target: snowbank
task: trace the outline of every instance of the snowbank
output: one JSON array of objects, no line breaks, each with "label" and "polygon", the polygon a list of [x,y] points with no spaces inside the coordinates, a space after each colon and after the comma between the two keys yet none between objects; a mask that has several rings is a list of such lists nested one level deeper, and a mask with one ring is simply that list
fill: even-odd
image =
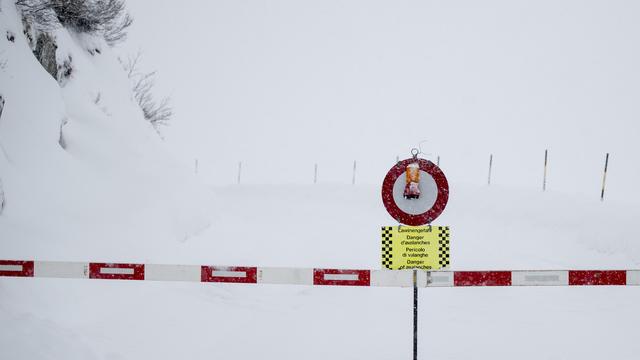
[{"label": "snowbank", "polygon": [[[141,111],[134,99],[129,81],[117,57],[101,38],[78,34],[63,28],[50,32],[57,45],[56,57],[60,65],[65,59],[71,59],[72,72],[70,78],[57,82],[35,58],[24,32],[24,26],[12,1],[2,0],[0,16],[0,58],[7,63],[0,71],[0,93],[6,101],[0,121],[0,179],[3,185],[5,205],[0,221],[0,250],[5,256],[24,257],[40,256],[72,259],[78,254],[100,257],[112,255],[122,248],[151,250],[154,245],[182,241],[208,225],[207,208],[211,202],[210,195],[185,168],[173,159],[151,126],[144,119]],[[15,34],[12,42],[3,34]]]}]

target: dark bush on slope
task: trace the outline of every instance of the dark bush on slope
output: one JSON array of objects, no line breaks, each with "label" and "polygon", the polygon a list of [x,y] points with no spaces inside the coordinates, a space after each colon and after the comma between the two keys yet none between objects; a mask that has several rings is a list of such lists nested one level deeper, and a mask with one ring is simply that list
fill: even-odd
[{"label": "dark bush on slope", "polygon": [[71,28],[82,33],[100,34],[111,46],[126,39],[126,30],[132,23],[132,17],[126,12],[124,0],[17,0],[16,4],[28,21],[43,30],[52,29],[59,25]]}]

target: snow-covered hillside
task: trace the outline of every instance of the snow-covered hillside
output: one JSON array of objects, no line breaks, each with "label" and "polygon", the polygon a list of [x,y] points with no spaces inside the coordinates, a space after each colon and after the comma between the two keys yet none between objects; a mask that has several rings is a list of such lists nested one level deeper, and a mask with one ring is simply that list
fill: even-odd
[{"label": "snow-covered hillside", "polygon": [[85,245],[100,257],[120,247],[136,248],[143,246],[136,240],[142,237],[153,239],[156,244],[183,240],[209,225],[204,211],[210,202],[209,194],[182,166],[175,162],[154,130],[144,119],[139,106],[134,100],[130,82],[118,58],[101,37],[81,34],[62,28],[49,31],[56,44],[55,56],[59,65],[72,58],[70,75],[56,81],[37,60],[32,51],[34,26],[25,26],[11,0],[2,0],[0,16],[0,60],[4,65],[0,71],[0,93],[5,101],[0,123],[0,176],[6,202],[0,221],[0,251],[5,254],[17,244],[24,249],[24,255],[40,249],[44,255],[50,250],[59,249],[62,258],[71,256],[74,248]]}]

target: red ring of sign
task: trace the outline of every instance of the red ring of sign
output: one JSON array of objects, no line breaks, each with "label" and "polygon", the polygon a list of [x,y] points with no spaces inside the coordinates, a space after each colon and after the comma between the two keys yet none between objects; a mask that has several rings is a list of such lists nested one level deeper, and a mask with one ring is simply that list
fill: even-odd
[{"label": "red ring of sign", "polygon": [[[406,225],[417,226],[429,224],[439,216],[445,208],[448,201],[449,189],[447,180],[441,169],[436,165],[430,161],[423,159],[407,159],[399,162],[391,168],[385,177],[382,188],[382,199],[386,209],[391,216],[399,222]],[[402,211],[397,205],[393,197],[393,190],[396,180],[405,172],[408,165],[417,161],[421,170],[426,172],[432,176],[437,186],[438,192],[436,200],[432,208],[423,213],[414,215]]]}]

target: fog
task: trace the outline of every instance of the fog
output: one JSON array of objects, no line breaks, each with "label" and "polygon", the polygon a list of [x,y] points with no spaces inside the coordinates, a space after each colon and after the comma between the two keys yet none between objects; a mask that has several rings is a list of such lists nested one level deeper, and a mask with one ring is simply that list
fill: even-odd
[{"label": "fog", "polygon": [[550,149],[548,190],[574,193],[598,199],[606,151],[612,153],[606,195],[612,199],[638,200],[635,184],[640,178],[636,140],[639,134],[640,60],[640,3],[633,1],[333,1],[236,1],[165,1],[128,0],[135,22],[128,41],[119,50],[124,54],[142,51],[145,68],[158,71],[158,92],[172,95],[176,117],[163,132],[167,142],[185,162],[199,161],[199,175],[208,185],[236,183],[238,162],[243,161],[242,181],[252,183],[312,183],[314,164],[318,162],[319,182],[351,182],[353,161],[357,160],[357,182],[378,184],[397,156],[408,158],[410,149],[420,145],[427,158],[441,157],[441,166],[452,183],[486,184],[489,153],[494,153],[493,185],[542,187],[544,149]]}]

